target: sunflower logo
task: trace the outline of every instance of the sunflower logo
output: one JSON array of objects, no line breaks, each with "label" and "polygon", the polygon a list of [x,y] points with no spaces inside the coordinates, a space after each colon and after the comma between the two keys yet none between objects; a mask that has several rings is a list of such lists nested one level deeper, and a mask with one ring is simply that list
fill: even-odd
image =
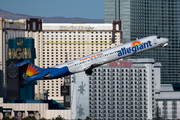
[{"label": "sunflower logo", "polygon": [[33,75],[38,73],[41,72],[36,70],[38,70],[38,66],[37,68],[36,66],[32,64],[27,64],[29,65],[26,65],[19,68],[29,76],[33,76]]},{"label": "sunflower logo", "polygon": [[26,74],[29,76],[33,76],[35,74],[41,72],[36,70],[39,68],[35,68],[35,67],[32,63],[31,66],[29,64],[26,72]]},{"label": "sunflower logo", "polygon": [[134,41],[133,43],[132,41],[132,46],[135,46],[142,43],[139,41]]}]

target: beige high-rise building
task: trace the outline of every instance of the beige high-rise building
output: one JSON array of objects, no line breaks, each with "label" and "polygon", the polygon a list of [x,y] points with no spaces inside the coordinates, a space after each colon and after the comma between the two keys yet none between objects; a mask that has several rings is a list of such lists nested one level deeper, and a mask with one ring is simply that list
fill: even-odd
[{"label": "beige high-rise building", "polygon": [[[69,61],[103,50],[122,44],[122,37],[121,22],[115,22],[112,24],[63,24],[47,23],[43,23],[42,28],[43,32],[39,32],[33,33],[34,32],[30,32],[27,34],[35,39],[36,55],[37,60],[36,58],[35,64],[43,68],[47,68],[50,67]],[[42,96],[44,90],[48,90],[49,99],[53,99],[58,101],[59,102],[63,101],[63,96],[61,96],[61,86],[64,85],[64,78],[59,78],[61,79],[45,80],[40,80],[37,82],[37,86],[35,88],[36,96],[35,94],[35,99],[40,99],[44,96]]]}]

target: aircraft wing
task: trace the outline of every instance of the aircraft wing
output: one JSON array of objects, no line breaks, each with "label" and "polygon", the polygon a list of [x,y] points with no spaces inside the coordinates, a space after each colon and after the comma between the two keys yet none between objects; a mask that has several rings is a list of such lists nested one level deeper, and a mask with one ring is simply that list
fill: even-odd
[{"label": "aircraft wing", "polygon": [[85,68],[84,70],[93,69],[93,68],[101,65],[105,63],[105,61],[103,61],[93,64],[90,65]]},{"label": "aircraft wing", "polygon": [[84,70],[87,75],[91,75],[93,73],[92,70],[92,69],[105,63],[105,61],[103,61],[93,64],[90,65],[85,68]]}]

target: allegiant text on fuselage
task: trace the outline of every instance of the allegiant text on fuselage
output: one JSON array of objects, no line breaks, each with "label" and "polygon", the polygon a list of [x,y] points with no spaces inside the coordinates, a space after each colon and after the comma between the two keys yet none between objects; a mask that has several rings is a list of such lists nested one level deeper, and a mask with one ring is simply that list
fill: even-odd
[{"label": "allegiant text on fuselage", "polygon": [[136,45],[130,48],[131,47],[127,48],[124,47],[120,49],[122,50],[118,51],[118,56],[123,56],[121,55],[129,54],[133,52],[134,55],[137,51],[142,50],[146,48],[148,48],[152,46],[151,41],[146,42],[148,43],[144,43]]}]

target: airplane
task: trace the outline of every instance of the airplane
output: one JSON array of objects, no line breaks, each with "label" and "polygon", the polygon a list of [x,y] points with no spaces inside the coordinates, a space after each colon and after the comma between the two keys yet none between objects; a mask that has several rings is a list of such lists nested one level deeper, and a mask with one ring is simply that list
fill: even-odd
[{"label": "airplane", "polygon": [[37,66],[36,66],[27,60],[21,62],[15,65],[15,67],[17,67],[24,72],[29,76],[27,79],[29,81],[38,80],[42,80],[59,78],[74,74],[79,72],[86,71],[84,72],[88,75],[91,75],[92,73],[92,69],[101,65],[107,63],[133,55],[138,53],[143,52],[147,50],[153,49],[157,47],[164,47],[168,45],[168,40],[167,38],[163,38],[153,35],[155,36],[150,36],[137,40],[127,43],[102,51],[74,60],[68,62],[49,68],[41,68]]}]

